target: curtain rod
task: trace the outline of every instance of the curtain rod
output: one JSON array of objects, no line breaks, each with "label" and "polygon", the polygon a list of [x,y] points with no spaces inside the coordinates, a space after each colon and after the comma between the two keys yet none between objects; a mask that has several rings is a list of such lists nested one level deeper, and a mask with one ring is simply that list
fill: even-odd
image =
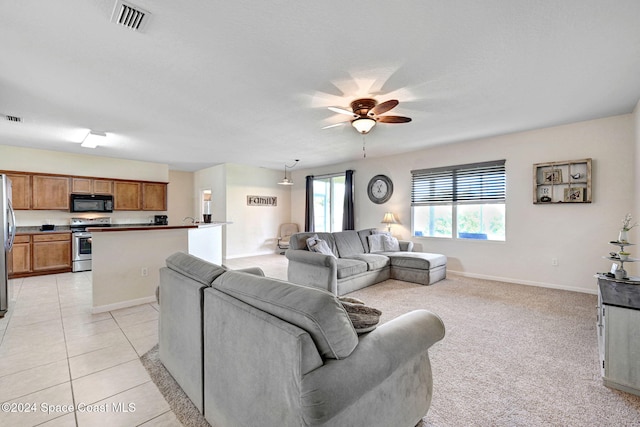
[{"label": "curtain rod", "polygon": [[[315,179],[316,178],[322,179],[323,178],[328,178],[345,175],[346,172],[341,172],[343,173],[332,173],[319,175],[315,175],[311,174],[306,176],[311,176]],[[355,172],[355,170],[351,170],[354,172]]]}]

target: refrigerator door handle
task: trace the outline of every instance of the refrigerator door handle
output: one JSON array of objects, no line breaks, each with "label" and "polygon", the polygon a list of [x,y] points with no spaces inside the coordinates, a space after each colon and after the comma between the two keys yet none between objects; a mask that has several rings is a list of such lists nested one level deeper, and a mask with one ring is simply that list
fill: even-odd
[{"label": "refrigerator door handle", "polygon": [[9,231],[9,235],[7,240],[5,243],[5,248],[8,252],[12,249],[16,233],[16,226],[15,213],[12,207],[11,201],[8,199],[8,209],[10,216],[11,221],[8,225]]}]

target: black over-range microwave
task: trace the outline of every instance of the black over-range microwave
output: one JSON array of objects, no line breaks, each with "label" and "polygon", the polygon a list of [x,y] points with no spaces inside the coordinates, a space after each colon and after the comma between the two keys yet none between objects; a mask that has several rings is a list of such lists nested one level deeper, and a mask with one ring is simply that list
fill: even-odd
[{"label": "black over-range microwave", "polygon": [[113,196],[111,195],[78,194],[71,194],[70,199],[70,212],[113,212]]}]

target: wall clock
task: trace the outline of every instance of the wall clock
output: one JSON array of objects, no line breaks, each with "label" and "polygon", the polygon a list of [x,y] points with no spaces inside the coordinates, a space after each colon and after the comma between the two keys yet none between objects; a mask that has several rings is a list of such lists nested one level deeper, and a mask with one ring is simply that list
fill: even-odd
[{"label": "wall clock", "polygon": [[393,184],[390,178],[384,175],[375,175],[369,182],[367,191],[369,197],[371,201],[377,204],[381,204],[387,202],[390,198],[393,192]]}]

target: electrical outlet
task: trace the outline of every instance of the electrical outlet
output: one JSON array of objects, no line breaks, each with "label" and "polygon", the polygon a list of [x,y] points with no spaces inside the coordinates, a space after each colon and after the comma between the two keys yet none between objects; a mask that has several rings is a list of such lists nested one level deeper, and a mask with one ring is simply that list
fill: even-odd
[{"label": "electrical outlet", "polygon": [[146,277],[144,276],[148,276],[148,269],[147,267],[143,267],[141,270],[141,276]]},{"label": "electrical outlet", "polygon": [[551,261],[551,265],[554,266],[558,266],[559,264],[558,258],[552,258]]}]

